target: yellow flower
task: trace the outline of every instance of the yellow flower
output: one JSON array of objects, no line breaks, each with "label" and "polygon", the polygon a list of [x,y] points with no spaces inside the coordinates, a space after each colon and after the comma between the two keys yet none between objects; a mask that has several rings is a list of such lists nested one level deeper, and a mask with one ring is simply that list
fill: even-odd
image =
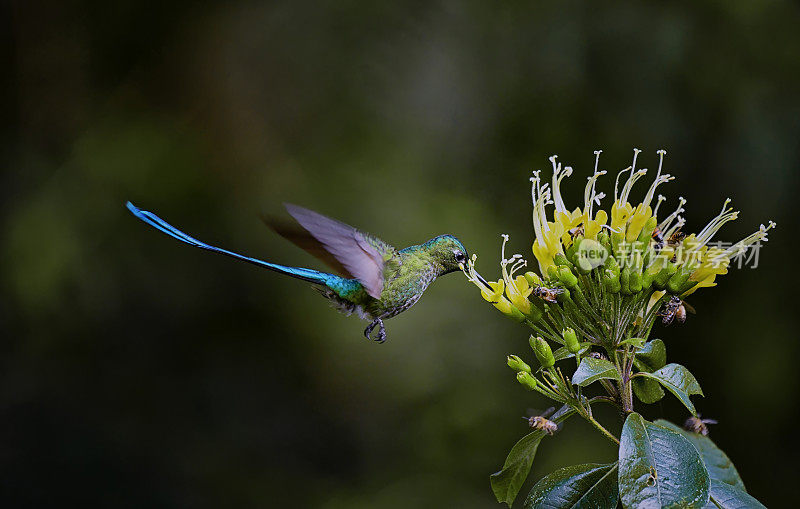
[{"label": "yellow flower", "polygon": [[[608,212],[599,208],[603,194],[596,191],[597,180],[607,171],[598,169],[601,151],[595,151],[594,171],[585,186],[583,207],[569,208],[561,192],[562,181],[573,174],[573,167],[562,165],[554,155],[549,159],[552,165],[552,179],[548,182],[535,170],[531,179],[532,217],[534,236],[532,251],[539,265],[541,279],[532,273],[515,276],[527,263],[519,253],[507,258],[504,251],[509,237],[504,234],[501,252],[501,279],[491,283],[483,281],[474,270],[474,256],[468,267],[468,277],[481,288],[482,295],[504,313],[513,317],[525,316],[532,324],[544,319],[543,327],[561,327],[564,322],[558,314],[570,314],[569,320],[593,320],[606,311],[596,309],[602,293],[620,294],[627,298],[645,293],[641,299],[654,305],[665,291],[675,296],[685,297],[701,288],[715,286],[717,277],[727,273],[732,260],[756,243],[767,240],[767,232],[775,226],[772,221],[738,243],[727,246],[712,241],[723,225],[738,218],[738,212],[729,207],[730,200],[726,200],[720,212],[698,233],[686,236],[682,232],[686,200],[680,196],[676,209],[659,220],[661,206],[667,199],[656,192],[659,186],[675,178],[662,172],[666,151],[658,150],[658,169],[643,199],[637,203],[631,197],[635,184],[647,174],[647,169],[637,168],[637,160],[641,150],[634,149],[632,164],[617,174],[614,189],[614,199]],[[597,263],[586,263],[581,258],[587,248],[609,254]],[[584,333],[605,334],[599,326],[587,323]],[[630,323],[645,323],[643,315]],[[637,314],[647,310],[646,306],[637,310]]]},{"label": "yellow flower", "polygon": [[517,321],[523,321],[525,317],[520,310],[515,307],[509,299],[505,297],[504,293],[505,287],[505,281],[501,279],[497,281],[486,281],[476,272],[475,265],[477,255],[473,254],[464,271],[468,279],[476,285],[480,289],[482,297],[505,315]]}]

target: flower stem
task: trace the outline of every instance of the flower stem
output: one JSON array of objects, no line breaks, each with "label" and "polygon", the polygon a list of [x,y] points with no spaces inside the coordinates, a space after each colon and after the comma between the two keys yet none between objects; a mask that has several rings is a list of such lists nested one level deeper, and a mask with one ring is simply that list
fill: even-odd
[{"label": "flower stem", "polygon": [[626,414],[633,412],[633,396],[631,378],[631,373],[633,364],[632,353],[630,355],[627,347],[622,362],[620,372],[621,378],[619,382],[619,389],[622,408],[623,413]]},{"label": "flower stem", "polygon": [[607,430],[596,420],[592,416],[584,415],[584,419],[585,418],[599,431],[606,437],[612,441],[617,445],[620,445],[620,441],[611,433]]}]

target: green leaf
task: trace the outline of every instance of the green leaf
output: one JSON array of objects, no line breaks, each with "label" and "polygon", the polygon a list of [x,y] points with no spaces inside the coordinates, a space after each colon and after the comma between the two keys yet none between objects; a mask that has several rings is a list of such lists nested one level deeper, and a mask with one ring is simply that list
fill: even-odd
[{"label": "green leaf", "polygon": [[596,359],[592,357],[583,358],[578,368],[575,372],[572,378],[572,383],[581,386],[586,386],[600,379],[611,379],[620,380],[620,375],[615,365],[609,361],[604,359]]},{"label": "green leaf", "polygon": [[664,342],[659,339],[655,339],[646,343],[643,348],[636,353],[634,361],[636,368],[642,371],[652,372],[666,366],[666,348]]},{"label": "green leaf", "polygon": [[699,453],[685,437],[671,430],[644,420],[638,413],[631,413],[626,420],[622,432],[619,453],[619,490],[624,507],[637,508],[663,507],[670,508],[703,508],[709,500],[710,479]]},{"label": "green leaf", "polygon": [[711,479],[723,482],[742,490],[746,490],[744,484],[737,470],[727,455],[709,438],[700,434],[687,431],[680,427],[668,421],[662,419],[654,422],[681,434],[691,442],[698,451],[703,459],[705,465]]},{"label": "green leaf", "polygon": [[[566,347],[559,347],[554,353],[554,357],[556,362],[566,359],[576,356],[570,352]],[[591,342],[584,342],[580,344],[581,349],[578,353],[582,356],[591,346]]]},{"label": "green leaf", "polygon": [[636,348],[640,349],[644,347],[646,339],[644,338],[628,338],[620,342],[618,346],[629,345],[633,346]]},{"label": "green leaf", "polygon": [[524,509],[568,508],[575,509],[616,509],[619,499],[617,466],[616,462],[611,464],[586,464],[567,467],[559,469],[538,481],[529,494],[524,505]]},{"label": "green leaf", "polygon": [[[539,443],[547,435],[541,430],[537,430],[530,433],[518,441],[510,451],[501,470],[490,476],[490,484],[498,502],[505,502],[510,508],[530,471]],[[563,407],[549,419],[559,424],[575,413],[575,410],[568,407]]]},{"label": "green leaf", "polygon": [[688,369],[681,365],[672,363],[652,373],[642,371],[634,375],[634,377],[645,377],[653,379],[657,381],[676,396],[693,415],[697,416],[696,410],[689,397],[691,395],[703,395],[703,394],[698,382]]},{"label": "green leaf", "polygon": [[638,399],[644,403],[649,404],[655,403],[663,398],[665,394],[664,390],[658,382],[654,380],[645,378],[635,378],[631,381],[634,394]]},{"label": "green leaf", "polygon": [[756,509],[761,508],[766,509],[764,505],[759,502],[750,495],[738,488],[717,480],[712,480],[710,487],[710,500],[704,509]]}]

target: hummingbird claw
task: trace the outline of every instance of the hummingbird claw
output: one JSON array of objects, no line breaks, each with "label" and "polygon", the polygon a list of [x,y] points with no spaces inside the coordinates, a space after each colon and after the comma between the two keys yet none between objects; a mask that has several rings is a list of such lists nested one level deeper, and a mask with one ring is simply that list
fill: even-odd
[{"label": "hummingbird claw", "polygon": [[386,333],[384,325],[382,320],[379,317],[369,324],[364,331],[364,334],[366,338],[371,340],[371,334],[375,327],[379,327],[379,331],[377,337],[374,341],[380,343],[384,343],[386,340]]},{"label": "hummingbird claw", "polygon": [[385,342],[387,338],[385,328],[382,320],[379,320],[379,330],[378,337],[376,341],[381,344]]}]

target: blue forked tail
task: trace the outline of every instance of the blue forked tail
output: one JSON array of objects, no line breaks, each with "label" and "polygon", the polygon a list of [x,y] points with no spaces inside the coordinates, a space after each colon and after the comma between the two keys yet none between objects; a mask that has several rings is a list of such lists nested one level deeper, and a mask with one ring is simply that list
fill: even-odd
[{"label": "blue forked tail", "polygon": [[140,209],[128,201],[127,208],[138,218],[149,225],[174,238],[190,245],[207,250],[223,254],[249,263],[316,284],[327,285],[335,279],[342,279],[335,275],[305,268],[284,266],[249,257],[207,244],[190,236],[164,221],[155,214]]}]

